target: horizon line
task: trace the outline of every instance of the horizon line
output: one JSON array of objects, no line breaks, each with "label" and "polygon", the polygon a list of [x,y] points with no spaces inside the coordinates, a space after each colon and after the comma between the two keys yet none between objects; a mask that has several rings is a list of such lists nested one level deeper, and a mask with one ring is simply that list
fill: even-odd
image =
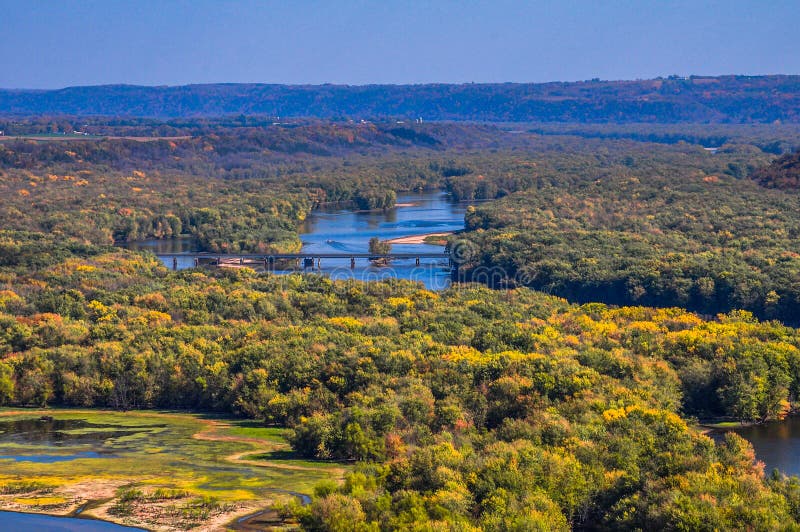
[{"label": "horizon line", "polygon": [[604,79],[597,77],[587,79],[575,80],[527,81],[489,81],[449,82],[440,81],[395,83],[343,83],[335,82],[313,83],[264,82],[257,81],[245,82],[198,82],[174,84],[164,84],[154,85],[130,83],[109,83],[78,85],[69,85],[60,87],[44,88],[14,87],[0,87],[1,91],[36,92],[49,92],[83,88],[104,88],[121,87],[163,89],[189,87],[216,86],[230,86],[234,85],[251,86],[306,87],[391,87],[492,85],[538,85],[559,84],[640,82],[670,80],[710,79],[717,78],[761,78],[784,77],[800,77],[800,73],[796,74],[779,73],[763,74],[738,74],[730,73],[713,75],[697,74],[682,75],[678,74],[663,75],[651,78],[613,79]]}]

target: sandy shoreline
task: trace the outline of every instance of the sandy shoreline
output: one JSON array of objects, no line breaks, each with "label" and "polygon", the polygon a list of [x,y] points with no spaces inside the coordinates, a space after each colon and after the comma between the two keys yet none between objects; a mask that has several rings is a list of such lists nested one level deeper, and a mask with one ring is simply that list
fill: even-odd
[{"label": "sandy shoreline", "polygon": [[425,239],[429,237],[445,237],[453,234],[452,230],[451,232],[439,232],[429,233],[417,235],[413,235],[395,238],[386,240],[387,243],[394,244],[421,244],[425,243]]}]

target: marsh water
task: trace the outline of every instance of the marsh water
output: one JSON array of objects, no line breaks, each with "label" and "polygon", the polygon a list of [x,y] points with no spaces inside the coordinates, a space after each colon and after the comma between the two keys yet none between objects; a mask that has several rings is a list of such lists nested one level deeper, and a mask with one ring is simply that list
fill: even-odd
[{"label": "marsh water", "polygon": [[105,446],[107,441],[151,429],[154,426],[143,426],[135,428],[93,423],[78,419],[32,418],[0,422],[0,460],[11,460],[21,462],[49,463],[89,458],[99,458],[107,456],[111,453]]},{"label": "marsh water", "polygon": [[[121,427],[113,425],[92,423],[79,419],[28,418],[0,422],[0,462],[7,460],[19,462],[51,463],[105,457],[110,455],[103,447],[109,439],[130,435],[133,430],[129,427]],[[0,511],[0,530],[39,530],[93,532],[105,531],[142,530],[92,519],[49,516],[45,515]]]},{"label": "marsh water", "polygon": [[[228,461],[227,442],[191,438],[202,426],[198,423],[187,424],[171,420],[167,422],[138,415],[129,420],[125,414],[92,414],[85,418],[79,413],[61,413],[55,410],[52,415],[16,414],[0,421],[0,471],[27,481],[29,471],[34,471],[33,480],[39,475],[70,478],[73,472],[77,475],[91,475],[93,469],[102,474],[129,474],[129,467],[136,467],[136,460],[158,460],[167,470],[172,467],[185,468],[191,463],[192,479],[197,478],[197,487],[207,493],[230,490],[232,486],[248,486],[254,489],[263,483],[262,494],[277,493],[296,496],[303,505],[311,501],[307,495],[290,490],[292,482],[306,482],[309,477],[316,478],[314,473],[265,469],[258,465],[243,465]],[[92,519],[81,511],[87,507],[106,500],[89,498],[69,517],[49,517],[37,514],[0,511],[0,530],[123,530],[131,529]],[[18,497],[32,502],[31,508],[47,511],[49,506],[38,506],[36,499],[51,492],[23,484],[20,491],[11,493],[11,499]],[[254,530],[254,523],[241,522],[242,530]]]},{"label": "marsh water", "polygon": [[[385,240],[409,236],[458,231],[464,229],[464,216],[468,203],[451,201],[447,195],[440,191],[400,195],[397,200],[398,207],[384,211],[356,211],[339,208],[320,209],[311,213],[301,228],[302,252],[307,253],[368,253],[368,242],[373,237]],[[356,267],[351,270],[349,259],[328,259],[321,262],[321,273],[336,279],[354,278],[361,280],[375,280],[390,277],[422,281],[429,289],[441,289],[450,285],[449,267],[445,261],[434,259],[423,259],[418,267],[414,259],[392,261],[389,266],[376,266],[363,259],[356,262]],[[129,243],[125,246],[132,249],[146,249],[158,255],[197,251],[197,242],[190,238],[167,240],[149,240]],[[392,252],[441,252],[443,247],[425,244],[392,244]],[[178,258],[178,269],[194,267],[194,258]],[[172,267],[172,257],[160,257],[168,267]]]}]

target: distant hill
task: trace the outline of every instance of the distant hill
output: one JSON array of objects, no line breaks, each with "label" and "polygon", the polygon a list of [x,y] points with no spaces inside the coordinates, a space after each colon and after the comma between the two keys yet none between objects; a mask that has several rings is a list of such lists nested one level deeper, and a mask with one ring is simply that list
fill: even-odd
[{"label": "distant hill", "polygon": [[800,152],[785,155],[775,160],[767,166],[755,171],[750,177],[762,186],[769,188],[788,189],[800,189]]},{"label": "distant hill", "polygon": [[310,85],[220,84],[154,87],[120,85],[64,88],[59,90],[0,90],[0,115],[89,115],[155,117],[164,118],[233,115],[263,115],[289,117],[349,118],[356,119],[387,118],[524,122],[622,122],[683,123],[800,122],[800,76],[723,76],[719,77],[662,78],[640,81],[597,81],[532,84],[452,84],[351,86],[333,85]]}]

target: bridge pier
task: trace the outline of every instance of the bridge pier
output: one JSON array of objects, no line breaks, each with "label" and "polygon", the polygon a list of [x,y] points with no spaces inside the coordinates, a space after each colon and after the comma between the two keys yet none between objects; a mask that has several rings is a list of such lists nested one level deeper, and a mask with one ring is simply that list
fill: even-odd
[{"label": "bridge pier", "polygon": [[317,258],[317,270],[321,270],[321,258]]},{"label": "bridge pier", "polygon": [[194,265],[196,269],[199,265],[199,258],[195,257],[194,260]]},{"label": "bridge pier", "polygon": [[420,258],[418,257],[416,257],[415,264],[418,268],[420,265]]},{"label": "bridge pier", "polygon": [[355,269],[355,257],[351,257],[350,262],[351,271]]},{"label": "bridge pier", "polygon": [[177,257],[173,257],[173,271],[177,271],[178,264]]}]

